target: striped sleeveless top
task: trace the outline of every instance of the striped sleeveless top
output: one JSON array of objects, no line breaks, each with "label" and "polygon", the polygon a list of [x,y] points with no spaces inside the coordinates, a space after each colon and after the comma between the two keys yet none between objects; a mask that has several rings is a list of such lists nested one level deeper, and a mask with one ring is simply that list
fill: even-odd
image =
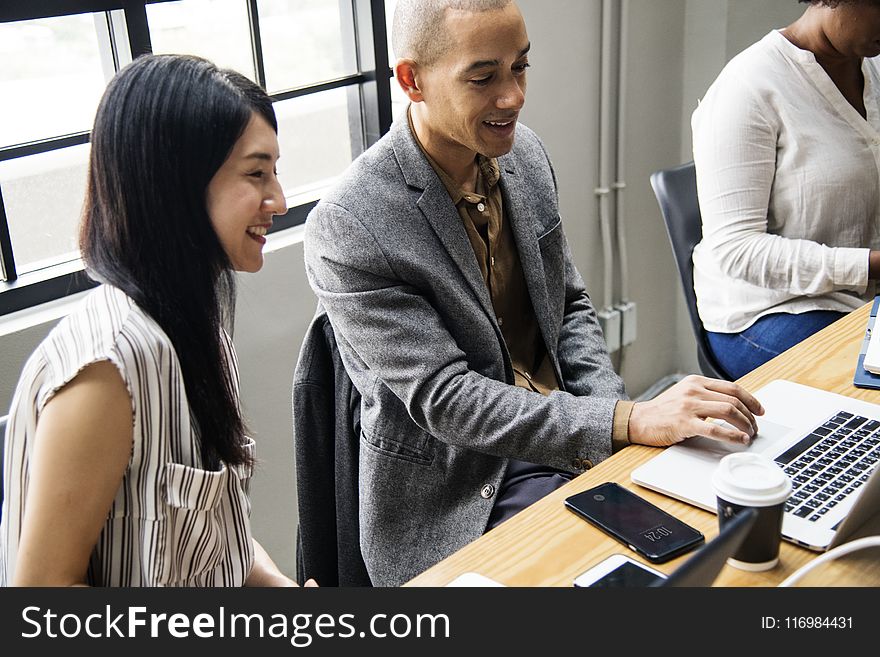
[{"label": "striped sleeveless top", "polygon": [[[132,398],[134,429],[133,450],[120,487],[90,558],[86,582],[95,586],[241,586],[253,564],[253,544],[249,522],[250,506],[247,491],[251,471],[244,466],[224,466],[215,471],[202,469],[197,428],[190,416],[181,368],[171,342],[156,322],[119,289],[103,284],[88,294],[80,307],[60,322],[39,346],[26,363],[13,398],[8,421],[3,469],[5,487],[0,532],[0,585],[9,585],[13,577],[29,479],[29,461],[38,420],[47,402],[85,366],[104,359],[116,365]],[[224,330],[223,343],[237,391],[239,373],[231,341]]]}]

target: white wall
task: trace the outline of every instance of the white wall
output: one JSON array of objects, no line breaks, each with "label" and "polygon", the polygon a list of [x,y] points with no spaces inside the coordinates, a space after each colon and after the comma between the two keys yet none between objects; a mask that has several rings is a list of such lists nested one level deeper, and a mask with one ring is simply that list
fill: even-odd
[{"label": "white wall", "polygon": [[[647,177],[655,170],[683,161],[689,139],[686,120],[695,93],[699,95],[729,55],[731,44],[745,43],[782,24],[780,15],[800,10],[794,0],[631,0],[627,132],[627,235],[630,251],[632,297],[638,305],[638,340],[625,353],[622,371],[632,397],[666,374],[694,368],[689,362],[693,349],[689,326],[679,307],[680,288],[663,226]],[[252,485],[254,533],[286,573],[295,573],[294,536],[296,523],[290,393],[293,370],[301,341],[316,304],[304,275],[301,244],[295,243],[267,254],[262,272],[241,276],[235,336],[241,368],[244,410],[257,443],[260,463]],[[602,261],[595,197],[597,167],[600,0],[520,0],[533,46],[527,105],[522,119],[544,139],[559,176],[561,211],[577,263],[591,291],[601,294]],[[24,360],[55,322],[42,320],[27,329],[10,328],[10,318],[0,319],[0,408],[6,409]]]}]

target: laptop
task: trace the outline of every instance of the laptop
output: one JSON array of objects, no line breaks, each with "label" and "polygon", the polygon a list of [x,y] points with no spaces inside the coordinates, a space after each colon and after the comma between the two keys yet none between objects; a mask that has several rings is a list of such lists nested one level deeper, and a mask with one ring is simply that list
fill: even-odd
[{"label": "laptop", "polygon": [[727,454],[740,451],[757,452],[771,457],[792,478],[793,492],[786,505],[782,531],[783,538],[815,551],[825,551],[857,536],[880,533],[880,480],[877,464],[880,459],[880,406],[784,380],[774,380],[755,394],[764,407],[765,415],[757,418],[758,433],[749,446],[733,444],[702,437],[694,437],[664,450],[630,473],[634,483],[713,512],[717,511],[711,477],[718,462]]}]

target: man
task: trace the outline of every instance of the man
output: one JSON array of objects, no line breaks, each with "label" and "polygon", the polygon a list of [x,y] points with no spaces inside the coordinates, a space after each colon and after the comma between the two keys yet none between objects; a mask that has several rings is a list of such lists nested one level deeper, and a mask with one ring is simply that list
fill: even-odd
[{"label": "man", "polygon": [[[574,264],[560,223],[554,173],[540,140],[516,120],[524,102],[530,44],[519,8],[510,0],[401,0],[396,7],[393,32],[396,79],[411,101],[407,117],[354,163],[338,186],[314,209],[306,224],[305,253],[309,280],[332,324],[347,372],[362,395],[360,474],[361,551],[374,585],[399,585],[630,442],[665,446],[697,433],[746,443],[754,433],[758,402],[735,384],[692,376],[649,403],[626,402],[623,383],[612,368],[593,308]],[[726,420],[729,427],[704,422],[709,416]]]}]

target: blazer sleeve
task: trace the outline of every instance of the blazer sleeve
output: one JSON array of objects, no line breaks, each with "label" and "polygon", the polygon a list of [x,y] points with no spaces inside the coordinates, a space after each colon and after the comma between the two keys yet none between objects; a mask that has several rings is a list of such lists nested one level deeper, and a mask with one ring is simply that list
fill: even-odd
[{"label": "blazer sleeve", "polygon": [[[305,261],[310,284],[327,312],[340,343],[403,402],[411,419],[423,430],[445,443],[505,458],[514,458],[571,471],[573,460],[588,458],[596,463],[610,455],[613,412],[619,396],[597,385],[601,393],[582,398],[563,391],[545,397],[482,375],[469,369],[465,353],[457,346],[439,314],[419,291],[396,275],[382,249],[366,226],[345,207],[325,202],[318,205],[306,222]],[[572,368],[587,371],[596,357],[588,355],[573,361]],[[590,320],[573,317],[566,322],[568,332],[576,331]]]}]

